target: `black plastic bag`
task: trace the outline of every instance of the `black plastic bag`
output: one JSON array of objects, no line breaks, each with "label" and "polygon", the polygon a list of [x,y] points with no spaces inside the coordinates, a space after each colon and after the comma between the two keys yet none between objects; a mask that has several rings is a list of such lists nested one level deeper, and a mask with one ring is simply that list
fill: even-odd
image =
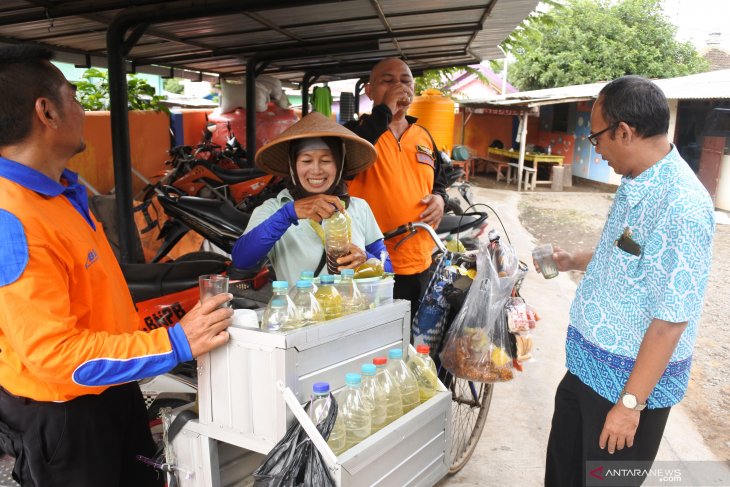
[{"label": "black plastic bag", "polygon": [[[277,443],[254,473],[254,487],[334,487],[335,485],[320,454],[299,422],[295,420],[282,439]],[[338,408],[335,398],[330,393],[330,406],[328,416],[316,427],[326,441],[334,426]],[[308,404],[305,411],[309,409]]]}]

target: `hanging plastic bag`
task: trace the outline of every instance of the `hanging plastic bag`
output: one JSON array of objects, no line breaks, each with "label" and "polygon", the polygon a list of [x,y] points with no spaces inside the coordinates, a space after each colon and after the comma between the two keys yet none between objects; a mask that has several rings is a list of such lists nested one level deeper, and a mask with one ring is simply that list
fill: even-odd
[{"label": "hanging plastic bag", "polygon": [[[306,487],[311,486],[334,487],[334,483],[320,454],[299,422],[294,420],[284,436],[267,455],[263,462],[253,474],[255,479],[254,487]],[[338,408],[336,400],[330,395],[331,404],[327,417],[317,425],[317,429],[326,441],[334,426]],[[304,409],[308,412],[309,404]]]},{"label": "hanging plastic bag", "polygon": [[442,365],[448,369],[454,376],[477,382],[489,383],[512,380],[513,376],[513,341],[511,344],[505,306],[511,295],[515,285],[522,277],[524,271],[520,269],[519,262],[512,246],[507,244],[500,244],[498,259],[493,259],[494,248],[490,249],[485,245],[481,245],[477,263],[477,273],[461,309],[450,326],[444,349],[440,355]]}]

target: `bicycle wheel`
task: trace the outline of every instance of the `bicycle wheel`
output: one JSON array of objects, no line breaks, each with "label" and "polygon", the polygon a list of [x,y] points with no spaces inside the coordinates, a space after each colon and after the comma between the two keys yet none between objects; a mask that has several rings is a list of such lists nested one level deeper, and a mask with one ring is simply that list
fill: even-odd
[{"label": "bicycle wheel", "polygon": [[474,382],[460,379],[448,374],[444,383],[452,394],[451,429],[451,448],[450,453],[451,463],[448,474],[454,474],[463,468],[470,459],[481,436],[491,402],[493,391],[493,385]]}]

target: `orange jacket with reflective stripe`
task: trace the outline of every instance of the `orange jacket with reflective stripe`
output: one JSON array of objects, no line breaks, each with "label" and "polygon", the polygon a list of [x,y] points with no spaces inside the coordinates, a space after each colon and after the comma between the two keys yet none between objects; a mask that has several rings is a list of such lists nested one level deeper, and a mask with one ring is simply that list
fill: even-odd
[{"label": "orange jacket with reflective stripe", "polygon": [[[3,230],[0,242],[0,308],[0,385],[13,394],[41,401],[66,401],[85,394],[99,394],[111,384],[125,382],[141,376],[153,375],[155,367],[170,369],[178,360],[166,329],[140,332],[139,319],[119,266],[101,226],[93,217],[78,210],[78,200],[55,191],[34,190],[0,175],[0,220]],[[1,169],[9,168],[37,182],[45,176],[11,161],[0,159]],[[47,178],[39,187],[63,186]],[[74,190],[79,191],[73,173],[67,171],[63,174],[74,178]]]}]

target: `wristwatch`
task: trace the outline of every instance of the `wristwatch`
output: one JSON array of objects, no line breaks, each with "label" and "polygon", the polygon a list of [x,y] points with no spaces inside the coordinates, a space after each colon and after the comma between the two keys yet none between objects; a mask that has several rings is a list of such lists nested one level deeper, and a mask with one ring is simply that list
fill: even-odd
[{"label": "wristwatch", "polygon": [[628,392],[625,389],[620,392],[619,402],[625,407],[633,410],[640,411],[646,408],[647,404],[639,404],[638,400],[636,396]]}]

